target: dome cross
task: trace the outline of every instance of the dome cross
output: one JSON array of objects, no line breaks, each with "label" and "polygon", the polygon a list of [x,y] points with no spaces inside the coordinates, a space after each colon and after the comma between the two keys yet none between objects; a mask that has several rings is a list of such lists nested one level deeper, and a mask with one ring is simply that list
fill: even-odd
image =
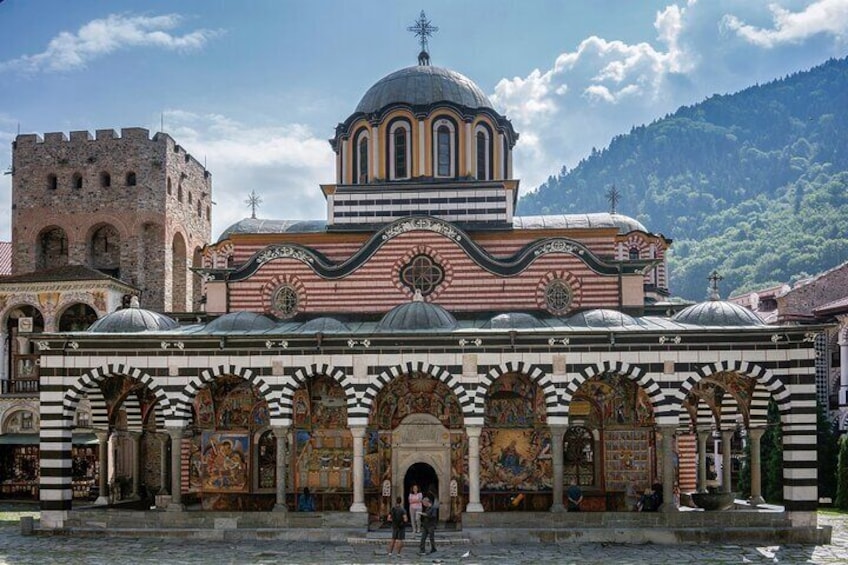
[{"label": "dome cross", "polygon": [[428,38],[440,30],[438,27],[433,25],[427,18],[423,9],[418,18],[412,26],[407,27],[407,31],[412,32],[415,36],[419,38],[419,42],[421,46],[421,52],[419,55],[419,65],[429,65]]}]

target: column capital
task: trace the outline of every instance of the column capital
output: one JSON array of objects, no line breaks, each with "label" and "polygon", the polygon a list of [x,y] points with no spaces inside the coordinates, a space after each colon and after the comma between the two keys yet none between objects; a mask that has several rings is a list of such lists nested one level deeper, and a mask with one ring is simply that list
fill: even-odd
[{"label": "column capital", "polygon": [[548,426],[551,433],[557,432],[556,433],[564,434],[566,430],[567,430],[569,426],[562,424],[549,424]]},{"label": "column capital", "polygon": [[730,441],[732,439],[733,435],[736,432],[733,430],[721,430],[721,434],[722,440],[726,441]]},{"label": "column capital", "polygon": [[479,438],[482,432],[482,426],[466,426],[465,430],[467,435],[470,439],[472,437]]},{"label": "column capital", "polygon": [[712,434],[712,430],[697,430],[697,435],[700,441],[706,441]]},{"label": "column capital", "polygon": [[99,442],[104,442],[108,441],[109,435],[109,431],[107,430],[96,430],[93,432],[97,438]]},{"label": "column capital", "polygon": [[167,434],[173,440],[177,439],[182,440],[184,437],[186,430],[187,429],[182,427],[178,428],[167,427],[169,428],[165,428]]},{"label": "column capital", "polygon": [[366,431],[366,426],[351,426],[350,429],[352,436],[356,439],[364,439]]},{"label": "column capital", "polygon": [[271,429],[275,436],[275,437],[279,437],[281,434],[283,437],[287,436],[291,426],[271,426]]},{"label": "column capital", "polygon": [[766,428],[760,427],[756,427],[754,428],[749,428],[748,433],[749,437],[753,440],[760,440],[766,431]]}]

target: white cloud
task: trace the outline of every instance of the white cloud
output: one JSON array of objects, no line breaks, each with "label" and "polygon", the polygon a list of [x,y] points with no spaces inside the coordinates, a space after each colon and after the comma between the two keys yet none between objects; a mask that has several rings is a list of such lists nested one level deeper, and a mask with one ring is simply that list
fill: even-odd
[{"label": "white cloud", "polygon": [[44,71],[69,71],[84,68],[90,61],[121,49],[136,47],[155,47],[170,50],[195,50],[204,46],[208,41],[222,32],[213,30],[199,29],[181,35],[170,33],[179,26],[184,18],[175,14],[156,16],[134,16],[114,14],[102,19],[91,20],[74,33],[63,31],[51,40],[43,52],[32,55],[26,55],[0,63],[0,70],[18,70],[31,72]]},{"label": "white cloud", "polygon": [[244,201],[253,190],[264,200],[257,212],[257,217],[280,219],[320,219],[326,216],[324,200],[320,192],[319,183],[334,183],[334,155],[326,139],[316,137],[308,127],[298,124],[252,126],[218,114],[200,115],[180,110],[171,110],[164,113],[166,130],[175,140],[201,162],[205,161],[213,176],[213,199],[216,203],[213,213],[213,236],[217,237],[226,227],[250,215],[250,210]]},{"label": "white cloud", "polygon": [[767,48],[789,43],[799,43],[817,34],[827,34],[844,41],[848,34],[848,0],[816,0],[799,12],[792,12],[776,4],[771,4],[769,8],[772,14],[773,28],[767,29],[747,24],[734,15],[728,14],[722,18],[722,26],[752,44]]},{"label": "white cloud", "polygon": [[524,188],[535,187],[552,173],[550,163],[567,163],[572,166],[578,156],[585,156],[593,145],[600,147],[607,144],[612,136],[620,132],[623,119],[636,123],[656,117],[656,101],[665,96],[668,78],[673,75],[685,75],[695,69],[698,59],[688,48],[683,40],[687,13],[695,3],[691,0],[683,6],[673,4],[656,13],[654,24],[657,39],[656,46],[646,42],[630,43],[619,40],[610,40],[594,35],[582,40],[575,50],[559,54],[550,70],[535,69],[523,78],[502,79],[495,87],[492,101],[513,120],[521,136],[516,151],[516,172],[521,175]]}]

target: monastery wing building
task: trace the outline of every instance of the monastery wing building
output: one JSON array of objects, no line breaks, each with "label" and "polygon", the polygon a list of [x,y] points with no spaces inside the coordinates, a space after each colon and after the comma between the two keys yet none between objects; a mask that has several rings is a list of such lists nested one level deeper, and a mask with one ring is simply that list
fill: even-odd
[{"label": "monastery wing building", "polygon": [[[325,523],[361,528],[387,514],[389,498],[406,495],[414,483],[440,500],[440,517],[465,529],[505,523],[532,512],[548,522],[564,510],[564,485],[581,485],[585,511],[622,512],[634,506],[633,493],[653,488],[664,500],[662,525],[684,527],[701,512],[676,512],[675,485],[685,492],[714,487],[725,494],[737,489],[742,440],[750,444],[750,509],[761,503],[759,447],[771,400],[779,414],[783,440],[783,513],[769,514],[769,527],[814,533],[817,502],[814,327],[766,326],[754,313],[717,298],[673,313],[668,302],[666,257],[671,241],[626,216],[613,213],[524,217],[516,214],[519,181],[513,177],[512,154],[519,134],[471,79],[422,59],[375,82],[329,140],[335,153],[335,183],[322,185],[327,217],[313,221],[245,219],[202,250],[199,272],[209,323],[179,324],[171,317],[132,305],[103,316],[85,331],[62,331],[32,336],[40,366],[40,495],[45,528],[73,527],[81,520],[73,510],[78,467],[72,436],[82,427],[98,435],[100,468],[116,469],[111,499],[160,492],[159,503],[185,515],[227,511],[277,516],[278,524],[296,524],[306,490]],[[754,511],[724,513],[722,526],[758,523]],[[98,473],[99,503],[109,503],[106,472]],[[81,426],[78,411],[88,411]]]}]

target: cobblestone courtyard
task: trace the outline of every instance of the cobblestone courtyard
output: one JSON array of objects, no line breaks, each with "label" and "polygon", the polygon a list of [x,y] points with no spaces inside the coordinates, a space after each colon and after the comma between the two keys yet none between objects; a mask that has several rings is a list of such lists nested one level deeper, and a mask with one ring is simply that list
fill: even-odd
[{"label": "cobblestone courtyard", "polygon": [[708,546],[702,545],[664,546],[660,545],[569,544],[555,545],[445,545],[434,555],[418,556],[416,543],[405,546],[402,557],[389,557],[384,554],[386,546],[267,541],[255,541],[235,543],[189,541],[176,539],[94,538],[80,538],[37,536],[25,537],[20,534],[19,515],[37,515],[16,510],[5,512],[0,506],[0,564],[68,564],[190,564],[359,563],[460,563],[464,564],[515,563],[599,564],[603,563],[663,565],[667,564],[784,563],[848,563],[848,514],[820,513],[820,523],[833,525],[833,544],[824,546],[772,546],[766,547],[731,545]]}]

